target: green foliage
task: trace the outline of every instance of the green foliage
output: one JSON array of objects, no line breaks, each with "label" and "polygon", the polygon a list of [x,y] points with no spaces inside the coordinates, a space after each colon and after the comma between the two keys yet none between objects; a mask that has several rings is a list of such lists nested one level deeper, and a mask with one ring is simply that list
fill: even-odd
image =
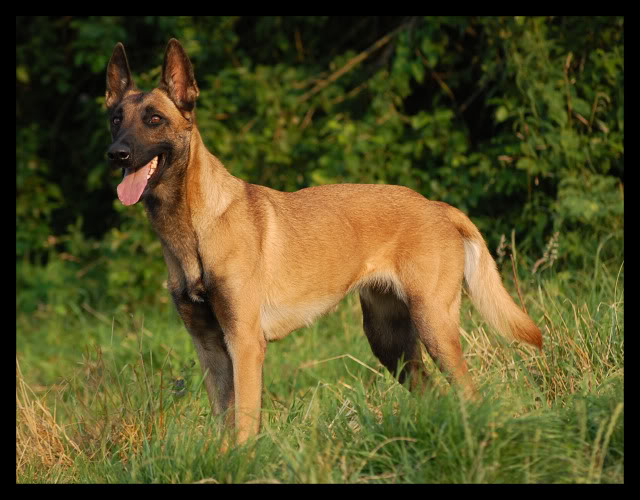
[{"label": "green foliage", "polygon": [[407,18],[255,17],[18,17],[16,55],[17,118],[16,173],[16,245],[18,308],[50,307],[54,302],[106,300],[110,307],[134,307],[135,303],[157,301],[163,294],[164,269],[159,245],[139,207],[125,209],[114,199],[119,173],[109,171],[103,154],[110,141],[104,109],[105,66],[116,41],[124,41],[138,86],[150,90],[158,81],[164,46],[172,35],[180,39],[192,59],[201,91],[197,118],[206,144],[234,174],[252,182],[286,190],[333,182],[388,183],[409,185],[429,198],[446,201],[469,213],[485,235],[491,248],[512,231],[525,254],[540,255],[553,234],[559,233],[556,268],[580,266],[599,250],[602,259],[622,259],[624,223],[624,17],[411,17]]},{"label": "green foliage", "polygon": [[47,164],[36,153],[39,133],[36,123],[30,126],[17,130],[16,171],[16,186],[17,190],[16,205],[16,256],[29,258],[30,254],[45,252],[49,244],[50,226],[53,212],[64,202],[59,186],[54,183],[47,182],[46,175],[49,169]]}]

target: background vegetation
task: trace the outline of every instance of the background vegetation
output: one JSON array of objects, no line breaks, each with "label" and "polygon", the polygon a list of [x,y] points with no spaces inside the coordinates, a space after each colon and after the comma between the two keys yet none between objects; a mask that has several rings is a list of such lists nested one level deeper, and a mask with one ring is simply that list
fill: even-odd
[{"label": "background vegetation", "polygon": [[[622,411],[624,242],[624,17],[72,17],[16,17],[16,309],[17,339],[17,480],[189,481],[210,475],[218,481],[274,480],[287,481],[622,481],[623,449]],[[534,372],[512,391],[530,395],[535,386],[536,403],[517,396],[467,415],[450,395],[441,403],[460,418],[449,428],[387,379],[365,368],[359,373],[346,361],[319,363],[316,376],[292,378],[319,359],[319,345],[329,345],[325,359],[347,353],[374,370],[380,369],[360,333],[345,339],[340,331],[359,330],[356,303],[343,303],[338,324],[328,320],[304,336],[319,336],[315,350],[297,345],[298,336],[280,343],[278,364],[264,370],[273,419],[266,421],[272,447],[260,451],[286,457],[265,472],[251,469],[240,451],[219,470],[193,471],[200,453],[195,447],[176,458],[189,463],[172,476],[162,456],[181,439],[195,439],[166,431],[181,424],[165,416],[169,397],[176,397],[173,418],[202,419],[204,408],[187,415],[181,385],[206,407],[190,341],[169,302],[162,252],[140,206],[123,207],[114,193],[120,174],[109,169],[104,158],[110,140],[104,106],[106,65],[116,41],[124,42],[137,85],[149,90],[157,83],[166,41],[178,37],[191,57],[201,91],[196,114],[205,142],[235,176],[283,190],[334,182],[406,184],[428,197],[457,205],[478,224],[505,273],[509,289],[519,290],[534,319],[545,322],[545,357],[528,359],[520,368]],[[471,371],[485,376],[486,385],[512,384],[510,371],[491,371],[492,351],[478,350],[485,338],[482,323],[465,309],[466,346],[476,353]],[[424,448],[416,442],[458,443],[458,436],[468,445],[464,451]],[[311,418],[319,387],[330,387],[322,412]],[[396,414],[385,403],[416,417],[393,423],[374,416]],[[495,422],[501,403],[519,420]],[[536,469],[541,452],[560,460]],[[491,420],[498,441],[481,434]],[[500,443],[529,442],[524,452]],[[536,437],[540,422],[553,432]],[[347,398],[342,382],[354,390]],[[96,456],[104,470],[94,471]],[[342,416],[325,424],[327,415]],[[82,369],[69,375],[80,360]]]}]

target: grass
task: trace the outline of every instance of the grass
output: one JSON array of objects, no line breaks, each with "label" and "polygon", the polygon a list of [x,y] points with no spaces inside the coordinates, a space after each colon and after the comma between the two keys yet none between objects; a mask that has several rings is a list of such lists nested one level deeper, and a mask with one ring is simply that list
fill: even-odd
[{"label": "grass", "polygon": [[[543,330],[544,350],[542,354],[521,345],[509,345],[497,338],[465,299],[463,303],[461,335],[471,373],[483,396],[477,404],[460,399],[425,355],[434,386],[421,395],[411,394],[388,374],[371,353],[362,329],[357,296],[347,297],[336,312],[268,347],[264,371],[263,428],[258,438],[243,446],[222,451],[225,435],[219,419],[211,417],[202,378],[188,335],[170,304],[127,317],[112,317],[87,305],[72,307],[73,314],[60,315],[48,310],[28,316],[18,313],[16,371],[16,481],[20,483],[188,483],[624,483],[624,338],[623,267],[597,261],[592,270],[520,280],[519,286],[529,312]],[[505,275],[509,290],[517,288]]]}]

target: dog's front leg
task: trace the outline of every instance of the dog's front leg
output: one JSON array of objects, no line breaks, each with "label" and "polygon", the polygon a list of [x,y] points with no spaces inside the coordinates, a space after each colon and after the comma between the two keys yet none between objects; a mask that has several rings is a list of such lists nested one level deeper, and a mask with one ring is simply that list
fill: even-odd
[{"label": "dog's front leg", "polygon": [[187,329],[191,335],[205,379],[205,386],[214,414],[219,415],[229,410],[226,420],[228,424],[233,424],[234,420],[233,411],[234,392],[232,362],[225,342],[222,328],[209,302],[201,299],[207,295],[201,293],[196,301],[192,296],[194,288],[189,286],[187,278],[180,263],[168,249],[164,247],[165,260],[169,272],[167,285],[179,313]]},{"label": "dog's front leg", "polygon": [[266,352],[266,341],[262,333],[257,315],[254,320],[237,322],[230,328],[225,328],[225,339],[233,364],[233,379],[235,398],[235,421],[236,441],[239,445],[258,433],[261,421],[262,391],[262,378],[263,364]]},{"label": "dog's front leg", "polygon": [[187,329],[191,335],[200,363],[204,376],[205,385],[214,415],[219,415],[229,410],[226,420],[227,424],[234,422],[233,413],[234,389],[233,378],[232,361],[225,342],[223,330],[208,303],[194,302],[186,291],[178,292],[173,291],[172,295],[177,309]]}]

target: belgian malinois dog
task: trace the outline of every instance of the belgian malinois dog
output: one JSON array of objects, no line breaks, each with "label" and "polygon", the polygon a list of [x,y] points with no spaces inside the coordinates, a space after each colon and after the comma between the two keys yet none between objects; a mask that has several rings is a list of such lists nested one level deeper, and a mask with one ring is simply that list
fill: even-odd
[{"label": "belgian malinois dog", "polygon": [[114,167],[122,168],[124,177],[117,189],[118,197],[127,206],[142,200],[152,226],[161,241],[168,270],[168,288],[193,341],[203,370],[208,395],[215,415],[228,410],[238,444],[259,432],[263,365],[268,341],[278,340],[330,310],[350,291],[359,291],[365,333],[375,355],[401,382],[408,379],[410,389],[421,386],[426,374],[421,355],[421,342],[438,367],[469,396],[475,394],[459,342],[459,314],[463,277],[471,299],[490,324],[507,337],[542,347],[541,331],[504,289],[497,268],[478,229],[465,214],[448,204],[427,199],[408,188],[399,186],[343,184],[312,187],[293,192],[282,192],[249,183],[232,176],[204,144],[196,124],[195,105],[199,92],[191,62],[179,42],[173,38],[166,47],[160,84],[150,92],[142,92],[134,85],[123,45],[118,42],[108,63],[106,99],[113,141],[106,155]]}]

